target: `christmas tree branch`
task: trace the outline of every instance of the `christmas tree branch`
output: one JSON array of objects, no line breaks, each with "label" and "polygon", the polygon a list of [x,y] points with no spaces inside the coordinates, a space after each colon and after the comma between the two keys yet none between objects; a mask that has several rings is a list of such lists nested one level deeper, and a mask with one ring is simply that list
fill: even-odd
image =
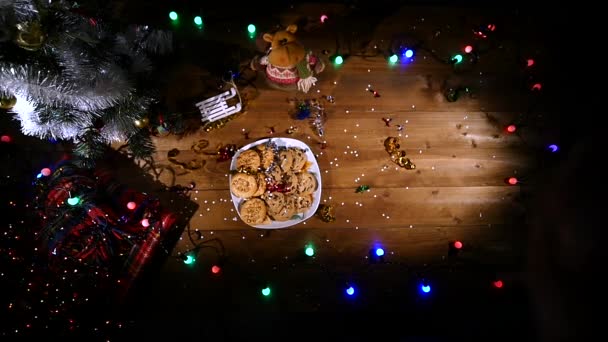
[{"label": "christmas tree branch", "polygon": [[85,168],[93,168],[95,165],[97,160],[101,159],[109,147],[104,138],[97,129],[91,127],[86,129],[85,133],[80,136],[76,139],[76,145],[74,149],[74,153],[76,157],[76,161],[79,166]]},{"label": "christmas tree branch", "polygon": [[[124,77],[121,70],[109,67],[96,79],[92,87],[80,87],[84,84],[77,84],[61,79],[58,75],[54,75],[50,70],[37,70],[31,65],[17,65],[10,63],[0,63],[0,90],[8,91],[14,94],[27,94],[31,100],[41,104],[55,106],[67,105],[85,111],[98,110],[110,107],[125,97],[130,89],[128,82]],[[82,79],[81,83],[87,81]]]},{"label": "christmas tree branch", "polygon": [[142,129],[131,136],[127,141],[129,149],[132,153],[133,157],[138,158],[144,158],[151,155],[155,152],[155,146],[152,140],[150,135],[147,131],[147,129]]},{"label": "christmas tree branch", "polygon": [[30,0],[21,0],[5,1],[9,4],[3,5],[1,0],[0,0],[0,8],[7,6],[12,6],[14,13],[13,15],[15,16],[18,22],[22,22],[31,20],[37,17],[39,13],[34,1]]},{"label": "christmas tree branch", "polygon": [[138,97],[134,96],[131,96],[116,105],[103,111],[101,117],[101,119],[104,125],[101,129],[103,135],[109,138],[108,141],[126,141],[128,137],[127,132],[133,132],[139,129],[135,126],[135,120],[140,120],[147,116],[148,110],[153,99],[143,96]]},{"label": "christmas tree branch", "polygon": [[74,109],[73,109],[63,107],[37,106],[38,126],[41,129],[34,135],[41,137],[49,137],[64,139],[70,139],[81,134],[85,130],[92,125],[91,119],[96,116],[91,116],[91,112],[87,113]]}]

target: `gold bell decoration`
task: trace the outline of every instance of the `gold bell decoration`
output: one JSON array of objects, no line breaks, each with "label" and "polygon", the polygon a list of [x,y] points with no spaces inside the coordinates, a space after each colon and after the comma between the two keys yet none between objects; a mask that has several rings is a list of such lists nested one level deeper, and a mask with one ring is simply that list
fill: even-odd
[{"label": "gold bell decoration", "polygon": [[145,118],[138,119],[134,121],[135,126],[138,128],[142,128],[147,127],[149,123],[149,119],[147,117],[143,117]]},{"label": "gold bell decoration", "polygon": [[20,23],[16,24],[17,32],[15,39],[15,43],[22,48],[29,51],[35,51],[42,47],[43,43],[45,42],[46,36],[42,30],[40,22],[36,21]]},{"label": "gold bell decoration", "polygon": [[391,153],[391,160],[399,166],[409,170],[414,169],[415,169],[416,165],[412,163],[410,159],[406,157],[406,152],[402,150],[400,151],[395,151]]},{"label": "gold bell decoration", "polygon": [[399,166],[408,170],[412,170],[416,168],[416,164],[412,163],[410,159],[406,157],[406,151],[400,149],[400,145],[399,138],[395,137],[387,137],[384,142],[384,146],[387,153],[389,154],[392,161]]},{"label": "gold bell decoration", "polygon": [[17,100],[14,96],[10,96],[5,98],[0,96],[0,109],[4,109],[6,110],[10,109],[14,107],[17,101]]},{"label": "gold bell decoration", "polygon": [[396,151],[400,148],[399,139],[395,137],[387,137],[384,142],[385,150],[390,154]]}]

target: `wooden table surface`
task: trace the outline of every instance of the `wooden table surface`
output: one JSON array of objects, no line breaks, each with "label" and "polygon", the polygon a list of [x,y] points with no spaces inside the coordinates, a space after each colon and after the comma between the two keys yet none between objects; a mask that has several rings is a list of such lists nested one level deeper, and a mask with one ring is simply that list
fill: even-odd
[{"label": "wooden table surface", "polygon": [[[238,89],[248,97],[243,112],[220,129],[186,135],[156,138],[155,166],[162,171],[159,178],[166,186],[196,184],[189,197],[197,206],[194,212],[180,211],[191,220],[171,254],[189,252],[198,245],[222,240],[222,253],[209,249],[195,249],[199,260],[192,271],[175,258],[165,264],[165,275],[187,277],[184,282],[197,289],[211,286],[209,268],[226,257],[258,278],[270,277],[296,288],[306,279],[318,279],[320,273],[308,268],[289,268],[289,272],[273,272],[292,263],[306,244],[316,245],[318,264],[331,265],[332,271],[348,273],[364,265],[371,246],[381,244],[392,261],[414,267],[442,263],[448,252],[447,243],[457,239],[477,248],[468,257],[480,263],[496,266],[493,270],[503,270],[500,265],[517,265],[523,252],[521,239],[526,233],[520,220],[526,209],[521,200],[522,185],[508,185],[504,180],[513,176],[525,181],[537,164],[535,152],[542,140],[530,130],[508,134],[504,128],[528,113],[534,97],[526,86],[527,78],[519,59],[527,53],[537,56],[523,41],[505,38],[498,47],[483,55],[476,65],[453,66],[439,61],[433,55],[449,56],[462,50],[464,41],[474,41],[470,28],[484,17],[469,10],[420,8],[413,11],[406,7],[380,20],[367,35],[366,51],[378,50],[375,57],[361,57],[354,49],[342,65],[336,66],[327,59],[336,49],[335,35],[315,26],[298,34],[306,45],[317,52],[327,49],[326,70],[318,76],[319,81],[308,94],[271,89],[259,74],[254,85]],[[269,136],[296,138],[308,144],[316,155],[322,174],[322,203],[333,205],[336,221],[328,224],[315,217],[291,227],[268,232],[249,227],[240,220],[231,201],[228,183],[229,161],[216,161],[215,156],[195,153],[190,147],[201,139],[210,142],[207,151],[213,152],[218,145],[233,144],[241,146]],[[289,99],[323,99],[332,96],[335,103],[324,102],[327,118],[324,137],[315,136],[308,123],[291,118]],[[387,42],[405,30],[427,39],[426,48],[417,50],[413,61],[391,65],[385,57]],[[401,147],[416,166],[416,170],[406,170],[391,162],[382,142],[389,136],[399,137]],[[205,75],[197,65],[184,65],[181,72],[192,80],[176,83],[173,96],[184,92],[206,98],[209,94],[197,89],[196,75]],[[463,96],[454,102],[447,102],[441,90],[445,83],[452,86],[469,85],[475,96]],[[168,160],[168,151],[179,149],[178,161],[204,160],[204,166],[197,170],[185,170]],[[250,294],[239,296],[239,308],[259,308],[259,290],[242,284]],[[286,310],[303,311],[317,310],[316,302],[290,301]],[[305,8],[281,15],[286,24]],[[166,285],[165,291],[181,291],[181,285]],[[368,185],[370,190],[361,194],[355,191],[359,185]],[[234,275],[230,287],[243,281],[242,275]],[[439,26],[443,30],[437,39],[432,36]],[[293,125],[299,130],[292,134],[285,133]],[[182,298],[184,305],[198,299]],[[368,87],[382,95],[374,98]],[[202,239],[196,240],[195,230],[201,232]],[[307,286],[322,286],[310,280]],[[514,27],[502,22],[500,28]],[[383,118],[392,119],[387,127]]]}]

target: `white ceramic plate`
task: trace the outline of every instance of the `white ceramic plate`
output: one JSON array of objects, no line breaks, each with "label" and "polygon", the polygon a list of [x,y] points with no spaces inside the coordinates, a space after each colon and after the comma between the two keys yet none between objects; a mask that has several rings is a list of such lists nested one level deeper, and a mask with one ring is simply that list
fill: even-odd
[{"label": "white ceramic plate", "polygon": [[[235,170],[237,158],[241,152],[248,150],[257,145],[266,143],[270,141],[280,147],[296,147],[305,150],[308,160],[312,164],[307,171],[311,173],[316,177],[318,186],[316,191],[313,194],[313,202],[311,207],[305,214],[297,214],[298,218],[294,218],[286,221],[272,221],[272,223],[265,225],[252,225],[253,227],[263,229],[273,229],[284,228],[295,225],[308,219],[314,215],[317,210],[320,203],[322,186],[320,170],[316,159],[310,147],[301,141],[289,138],[270,138],[256,141],[247,145],[246,145],[238,150],[233,157],[230,166],[230,170]],[[233,195],[231,191],[230,192],[234,206],[240,218],[239,206],[244,199]],[[232,175],[229,176],[229,185],[231,181]]]}]

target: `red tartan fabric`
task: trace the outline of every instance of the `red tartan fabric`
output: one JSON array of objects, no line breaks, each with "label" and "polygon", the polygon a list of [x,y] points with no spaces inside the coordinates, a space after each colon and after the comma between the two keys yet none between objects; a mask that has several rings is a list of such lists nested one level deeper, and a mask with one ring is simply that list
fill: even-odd
[{"label": "red tartan fabric", "polygon": [[[120,297],[125,297],[159,249],[160,244],[169,231],[173,230],[176,220],[176,215],[160,206],[160,202],[157,198],[137,191],[115,181],[108,172],[98,172],[91,174],[75,174],[71,169],[69,174],[55,180],[50,184],[44,198],[44,210],[39,213],[44,227],[49,227],[42,236],[48,247],[50,267],[60,274],[75,263],[95,269],[106,269],[110,273],[110,277],[100,276],[99,282],[110,282],[108,287]],[[66,200],[75,193],[83,193],[83,187],[88,198],[71,209]],[[134,202],[138,205],[132,210],[127,207],[128,202]],[[147,228],[141,224],[143,218],[148,219],[150,224]],[[50,222],[60,222],[54,229]]]}]

